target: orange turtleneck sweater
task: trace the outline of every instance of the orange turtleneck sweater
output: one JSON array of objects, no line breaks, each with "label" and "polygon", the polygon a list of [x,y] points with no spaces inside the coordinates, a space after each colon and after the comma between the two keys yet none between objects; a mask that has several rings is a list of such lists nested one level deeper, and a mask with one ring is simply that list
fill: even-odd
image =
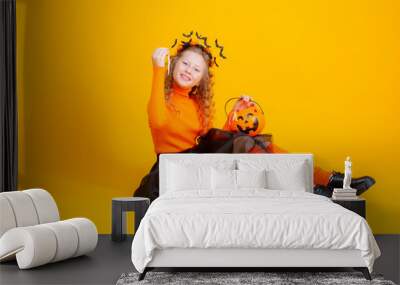
[{"label": "orange turtleneck sweater", "polygon": [[201,125],[198,106],[196,102],[189,96],[190,89],[184,89],[174,83],[172,89],[169,99],[169,103],[165,102],[164,86],[166,67],[153,67],[153,75],[151,95],[148,104],[148,117],[155,151],[157,154],[164,153],[174,153],[183,151],[192,147],[196,144],[196,137],[199,136],[202,130]]}]

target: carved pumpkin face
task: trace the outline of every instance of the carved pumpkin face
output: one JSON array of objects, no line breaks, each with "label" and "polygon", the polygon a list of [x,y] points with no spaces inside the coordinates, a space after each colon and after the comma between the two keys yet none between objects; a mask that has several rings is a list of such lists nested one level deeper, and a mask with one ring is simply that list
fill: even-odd
[{"label": "carved pumpkin face", "polygon": [[257,105],[252,102],[250,102],[248,107],[240,110],[234,110],[229,113],[228,118],[229,126],[228,126],[231,131],[237,132],[241,132],[247,134],[251,136],[255,136],[260,133],[263,129],[265,124],[265,119],[262,111]]}]

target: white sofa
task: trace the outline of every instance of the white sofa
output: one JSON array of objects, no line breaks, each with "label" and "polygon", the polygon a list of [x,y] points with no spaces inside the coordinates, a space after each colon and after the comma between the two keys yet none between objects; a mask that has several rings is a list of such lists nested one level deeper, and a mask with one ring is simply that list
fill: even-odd
[{"label": "white sofa", "polygon": [[50,193],[42,189],[31,189],[22,191],[4,192],[0,193],[0,262],[16,259],[20,269],[26,269],[83,255],[95,249],[98,239],[97,229],[94,223],[88,219],[84,218],[76,218],[60,221],[59,212],[56,204]]}]

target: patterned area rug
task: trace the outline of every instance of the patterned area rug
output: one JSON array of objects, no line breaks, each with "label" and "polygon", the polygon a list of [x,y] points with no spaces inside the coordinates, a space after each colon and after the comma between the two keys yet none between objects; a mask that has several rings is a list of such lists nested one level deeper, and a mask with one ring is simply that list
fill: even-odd
[{"label": "patterned area rug", "polygon": [[149,271],[144,280],[138,281],[138,273],[123,273],[116,284],[118,285],[155,284],[159,285],[168,284],[174,285],[195,284],[232,285],[236,284],[240,285],[247,284],[289,285],[306,284],[326,284],[331,285],[336,284],[340,285],[355,284],[373,284],[396,285],[392,281],[384,280],[382,275],[376,275],[372,274],[372,281],[366,280],[361,272],[155,272]]}]

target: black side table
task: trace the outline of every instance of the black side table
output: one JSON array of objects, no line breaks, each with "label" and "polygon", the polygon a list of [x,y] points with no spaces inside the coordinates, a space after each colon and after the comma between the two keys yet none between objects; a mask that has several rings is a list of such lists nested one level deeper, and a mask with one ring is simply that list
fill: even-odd
[{"label": "black side table", "polygon": [[345,208],[350,210],[358,214],[364,218],[366,218],[366,201],[364,198],[360,198],[360,196],[358,199],[350,200],[344,200],[336,199],[332,199],[333,202],[338,204]]},{"label": "black side table", "polygon": [[146,198],[138,197],[123,197],[119,198],[112,198],[112,241],[122,241],[126,239],[126,232],[127,234],[126,225],[126,211],[135,211],[135,233],[138,228],[140,223],[140,222],[144,216],[150,204],[150,199]]}]

